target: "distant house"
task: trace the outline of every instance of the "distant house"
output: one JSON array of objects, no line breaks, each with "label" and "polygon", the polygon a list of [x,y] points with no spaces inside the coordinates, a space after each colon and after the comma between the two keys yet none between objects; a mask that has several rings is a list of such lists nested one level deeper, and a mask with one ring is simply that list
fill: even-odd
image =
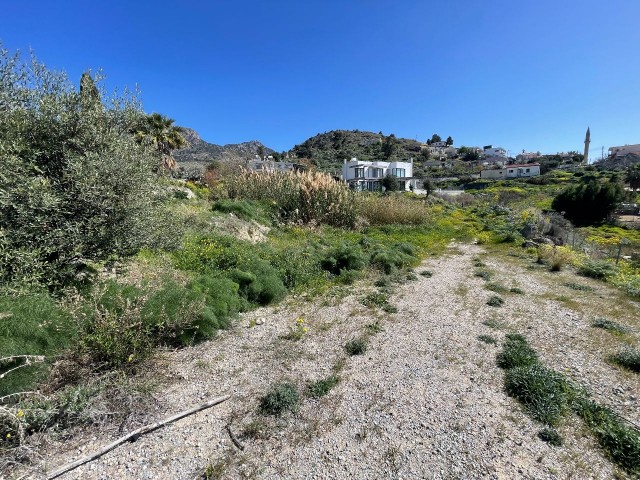
[{"label": "distant house", "polygon": [[484,147],[483,151],[483,155],[486,157],[506,157],[507,153],[505,149],[500,147],[492,147],[492,145],[489,145]]},{"label": "distant house", "polygon": [[529,164],[518,164],[510,165],[497,169],[485,169],[481,171],[480,178],[485,179],[503,179],[524,178],[538,176],[540,175],[540,164],[534,163]]},{"label": "distant house", "polygon": [[382,180],[387,174],[395,176],[399,182],[401,190],[409,190],[413,186],[415,189],[415,179],[413,179],[413,159],[409,162],[360,161],[353,157],[350,161],[345,160],[343,166],[342,177],[349,187],[361,191],[382,191]]},{"label": "distant house", "polygon": [[298,171],[302,171],[307,168],[303,165],[291,162],[287,162],[275,161],[272,156],[262,157],[256,155],[254,159],[250,160],[247,165],[250,170],[261,172],[275,172]]},{"label": "distant house", "polygon": [[523,149],[523,152],[517,155],[516,158],[517,161],[523,163],[529,162],[536,159],[541,157],[541,156],[540,152],[525,152]]},{"label": "distant house", "polygon": [[612,147],[608,149],[610,157],[621,157],[629,155],[640,155],[640,144],[635,144],[633,145],[628,145]]}]

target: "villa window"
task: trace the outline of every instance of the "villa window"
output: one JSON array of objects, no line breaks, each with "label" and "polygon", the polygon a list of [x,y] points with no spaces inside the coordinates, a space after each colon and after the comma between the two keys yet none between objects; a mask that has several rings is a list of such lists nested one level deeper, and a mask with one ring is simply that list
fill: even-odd
[{"label": "villa window", "polygon": [[393,168],[391,174],[396,177],[401,178],[405,177],[405,169],[401,168]]},{"label": "villa window", "polygon": [[365,170],[363,167],[359,167],[354,169],[355,178],[364,178],[365,174]]}]

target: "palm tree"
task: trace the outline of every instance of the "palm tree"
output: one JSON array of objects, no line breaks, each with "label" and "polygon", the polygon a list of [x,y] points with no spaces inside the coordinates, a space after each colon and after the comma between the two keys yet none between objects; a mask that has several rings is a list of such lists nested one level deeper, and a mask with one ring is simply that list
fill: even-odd
[{"label": "palm tree", "polygon": [[161,157],[161,167],[168,170],[174,170],[177,165],[175,159],[172,157],[171,152],[186,145],[187,143],[183,135],[184,129],[173,124],[176,121],[158,113],[153,113],[144,117],[140,125],[135,129],[134,134],[137,140],[141,143],[147,141],[151,143],[157,150]]}]

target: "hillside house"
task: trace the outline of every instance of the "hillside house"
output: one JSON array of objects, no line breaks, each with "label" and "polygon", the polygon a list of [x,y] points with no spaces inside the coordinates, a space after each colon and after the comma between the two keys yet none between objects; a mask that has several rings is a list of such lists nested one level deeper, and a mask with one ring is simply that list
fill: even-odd
[{"label": "hillside house", "polygon": [[262,158],[260,156],[256,155],[254,159],[250,160],[246,166],[251,170],[261,172],[276,172],[299,171],[303,171],[307,168],[303,165],[291,162],[275,161],[273,157],[269,156]]},{"label": "hillside house", "polygon": [[636,144],[632,145],[628,145],[612,147],[608,148],[609,156],[612,157],[623,157],[629,155],[640,155],[640,144]]},{"label": "hillside house", "polygon": [[534,163],[529,164],[521,164],[507,165],[501,168],[495,169],[485,169],[481,171],[480,178],[485,179],[503,179],[526,178],[540,175],[540,164]]},{"label": "hillside house", "polygon": [[483,148],[483,155],[486,157],[507,157],[507,153],[505,149],[500,147],[492,147],[492,145],[488,145]]},{"label": "hillside house", "polygon": [[361,191],[382,191],[382,180],[388,174],[395,176],[398,180],[400,185],[400,189],[407,191],[414,187],[415,189],[415,181],[413,178],[413,159],[409,162],[360,161],[353,157],[350,161],[345,160],[343,166],[342,177],[349,187]]}]

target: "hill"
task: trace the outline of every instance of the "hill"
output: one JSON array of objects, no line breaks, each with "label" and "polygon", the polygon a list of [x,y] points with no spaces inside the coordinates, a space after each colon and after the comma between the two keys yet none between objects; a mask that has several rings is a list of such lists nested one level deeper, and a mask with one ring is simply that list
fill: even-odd
[{"label": "hill", "polygon": [[289,153],[298,158],[307,158],[321,170],[339,170],[344,159],[349,159],[353,157],[366,161],[377,160],[407,160],[412,157],[417,157],[420,152],[420,142],[415,140],[398,138],[393,135],[385,136],[382,132],[377,133],[355,130],[334,130],[313,136],[300,144],[293,147]]},{"label": "hill", "polygon": [[257,154],[270,154],[275,151],[265,146],[260,142],[255,140],[237,144],[217,145],[203,140],[195,130],[188,128],[184,128],[183,135],[189,144],[185,147],[177,150],[172,154],[180,166],[186,169],[191,168],[195,168],[204,169],[205,166],[214,161],[220,161],[227,162],[243,160],[254,157]]}]

